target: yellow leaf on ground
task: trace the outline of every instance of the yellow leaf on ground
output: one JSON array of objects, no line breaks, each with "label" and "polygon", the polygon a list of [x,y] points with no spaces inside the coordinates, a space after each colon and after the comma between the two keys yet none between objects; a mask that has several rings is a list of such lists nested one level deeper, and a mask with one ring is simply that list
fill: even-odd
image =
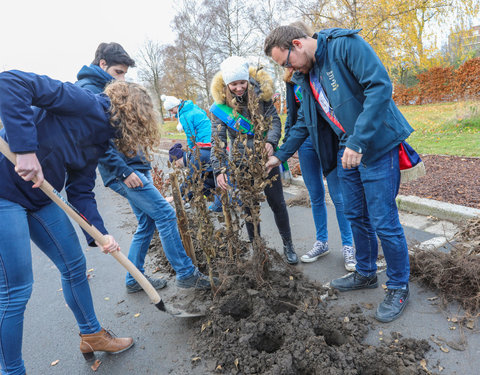
[{"label": "yellow leaf on ground", "polygon": [[57,359],[58,360],[56,360],[52,362],[51,361],[51,366],[55,366],[56,365],[61,361]]},{"label": "yellow leaf on ground", "polygon": [[474,329],[474,326],[475,324],[473,320],[469,320],[466,325],[467,327],[468,328],[472,330]]},{"label": "yellow leaf on ground", "polygon": [[422,359],[420,362],[421,367],[426,371],[428,372],[427,365],[427,363],[425,359]]},{"label": "yellow leaf on ground", "polygon": [[193,362],[196,362],[202,359],[200,358],[202,357],[194,357],[190,360]]},{"label": "yellow leaf on ground", "polygon": [[94,270],[94,268],[92,268],[87,271],[89,274],[89,272],[93,272]]},{"label": "yellow leaf on ground", "polygon": [[236,359],[235,359],[234,363],[238,371],[238,366],[239,362],[238,358]]},{"label": "yellow leaf on ground", "polygon": [[140,313],[135,313],[137,314],[134,314],[135,319],[136,318],[140,316]]},{"label": "yellow leaf on ground", "polygon": [[290,276],[289,279],[290,280],[292,281],[294,279],[293,276]]},{"label": "yellow leaf on ground", "polygon": [[100,360],[96,359],[94,363],[91,367],[91,368],[93,371],[97,371],[98,368],[102,362]]},{"label": "yellow leaf on ground", "polygon": [[105,297],[104,300],[108,301],[111,299],[109,297]]},{"label": "yellow leaf on ground", "polygon": [[448,351],[450,350],[446,347],[442,346],[440,346],[440,350],[441,350],[446,353],[450,352]]}]

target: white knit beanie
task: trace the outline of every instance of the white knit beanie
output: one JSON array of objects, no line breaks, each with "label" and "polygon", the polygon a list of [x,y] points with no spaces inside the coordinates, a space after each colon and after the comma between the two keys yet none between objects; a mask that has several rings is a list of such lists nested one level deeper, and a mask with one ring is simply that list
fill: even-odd
[{"label": "white knit beanie", "polygon": [[160,97],[164,104],[164,108],[168,111],[177,106],[180,105],[181,101],[177,98],[173,96],[169,96],[163,95]]},{"label": "white knit beanie", "polygon": [[222,77],[226,85],[232,82],[239,80],[249,80],[249,65],[246,59],[242,57],[238,56],[232,56],[221,62],[220,66]]}]

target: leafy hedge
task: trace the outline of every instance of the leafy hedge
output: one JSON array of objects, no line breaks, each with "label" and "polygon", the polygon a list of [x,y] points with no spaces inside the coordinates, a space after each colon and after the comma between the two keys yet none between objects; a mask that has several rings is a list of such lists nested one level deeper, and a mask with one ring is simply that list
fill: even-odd
[{"label": "leafy hedge", "polygon": [[471,99],[480,99],[480,57],[476,57],[468,60],[456,70],[451,67],[435,67],[428,70],[417,75],[418,84],[412,87],[407,87],[397,83],[394,90],[393,99],[398,105],[421,104]]}]

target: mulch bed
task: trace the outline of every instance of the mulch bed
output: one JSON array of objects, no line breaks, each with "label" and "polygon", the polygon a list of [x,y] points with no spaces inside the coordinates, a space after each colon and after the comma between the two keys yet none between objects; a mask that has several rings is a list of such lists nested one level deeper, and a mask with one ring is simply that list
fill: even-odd
[{"label": "mulch bed", "polygon": [[412,195],[469,207],[480,209],[480,158],[439,155],[420,155],[426,167],[426,175],[414,181],[401,185],[399,194],[404,195]]}]

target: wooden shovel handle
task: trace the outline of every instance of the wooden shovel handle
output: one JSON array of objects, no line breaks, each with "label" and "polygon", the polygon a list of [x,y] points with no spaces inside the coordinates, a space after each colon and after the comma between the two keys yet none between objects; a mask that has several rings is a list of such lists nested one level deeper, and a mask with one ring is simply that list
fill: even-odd
[{"label": "wooden shovel handle", "polygon": [[[53,201],[69,216],[76,222],[95,240],[101,245],[104,245],[108,242],[100,231],[83,217],[76,208],[71,205],[68,201],[64,199],[48,181],[44,180],[42,184],[39,188]],[[119,251],[115,251],[110,253],[134,278],[142,287],[154,304],[161,310],[165,311],[163,302],[157,291],[155,289],[145,277],[125,255]],[[16,165],[16,155],[10,149],[6,141],[0,136],[0,152],[4,154],[6,158]]]}]

